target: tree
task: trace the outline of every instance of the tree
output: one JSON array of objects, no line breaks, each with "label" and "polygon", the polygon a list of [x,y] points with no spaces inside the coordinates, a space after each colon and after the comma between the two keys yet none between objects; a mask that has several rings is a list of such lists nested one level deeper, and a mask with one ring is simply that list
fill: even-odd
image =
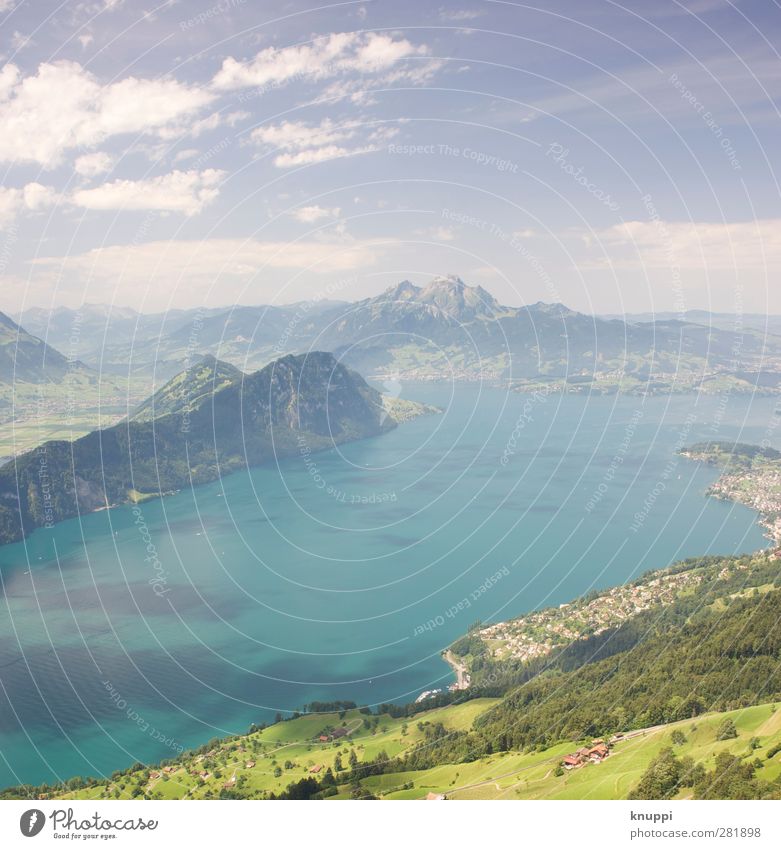
[{"label": "tree", "polygon": [[286,791],[280,794],[277,798],[281,799],[300,800],[305,800],[311,798],[320,791],[320,785],[313,777],[308,777],[289,785]]},{"label": "tree", "polygon": [[695,785],[694,794],[696,799],[716,799],[720,800],[741,799],[756,799],[770,797],[771,789],[767,783],[759,780],[755,777],[756,766],[752,763],[746,762],[728,752],[720,752],[716,758],[714,769],[701,777]]},{"label": "tree", "polygon": [[691,758],[678,759],[671,748],[666,748],[652,761],[636,788],[630,793],[628,798],[633,800],[648,799],[671,799],[676,795],[681,787],[691,786],[704,775],[704,768],[700,765],[695,765]]},{"label": "tree", "polygon": [[687,740],[686,736],[683,733],[680,729],[675,729],[671,735],[671,741],[674,745],[679,746],[685,744]]},{"label": "tree", "polygon": [[726,718],[719,727],[717,733],[717,741],[725,740],[737,738],[738,734],[734,721],[730,718]]},{"label": "tree", "polygon": [[342,760],[341,759],[341,755],[337,754],[334,760],[334,771],[339,772],[343,770]]}]

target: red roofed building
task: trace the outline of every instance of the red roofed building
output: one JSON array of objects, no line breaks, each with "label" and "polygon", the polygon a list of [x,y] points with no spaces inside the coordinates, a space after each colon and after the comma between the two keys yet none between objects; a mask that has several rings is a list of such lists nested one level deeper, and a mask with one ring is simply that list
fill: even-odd
[{"label": "red roofed building", "polygon": [[593,760],[601,760],[607,757],[609,753],[609,749],[606,745],[602,743],[593,747],[589,752],[589,758]]}]

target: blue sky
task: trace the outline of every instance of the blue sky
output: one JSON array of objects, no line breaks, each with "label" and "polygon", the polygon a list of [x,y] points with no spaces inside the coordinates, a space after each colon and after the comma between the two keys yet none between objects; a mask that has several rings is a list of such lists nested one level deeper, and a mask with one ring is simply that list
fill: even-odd
[{"label": "blue sky", "polygon": [[543,5],[503,2],[357,2],[318,4],[211,0],[161,3],[114,0],[54,3],[0,0],[0,170],[0,308],[15,313],[30,305],[110,303],[148,311],[202,305],[284,303],[310,298],[361,299],[405,278],[421,283],[438,274],[454,273],[510,304],[557,300],[587,312],[690,309],[781,312],[781,219],[778,178],[781,7],[770,0],[559,1]]}]

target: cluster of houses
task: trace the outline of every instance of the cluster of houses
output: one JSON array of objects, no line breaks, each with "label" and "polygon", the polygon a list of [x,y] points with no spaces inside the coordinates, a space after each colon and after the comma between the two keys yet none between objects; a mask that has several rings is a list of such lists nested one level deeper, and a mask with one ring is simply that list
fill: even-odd
[{"label": "cluster of houses", "polygon": [[565,756],[562,762],[562,766],[568,770],[576,769],[589,763],[600,763],[609,756],[609,746],[603,740],[599,739],[594,741],[590,747],[582,747],[572,754]]},{"label": "cluster of houses", "polygon": [[178,767],[169,765],[162,768],[162,771],[155,770],[150,772],[149,777],[149,782],[158,780],[162,778],[163,774],[170,775],[176,771]]},{"label": "cluster of houses", "polygon": [[493,657],[510,657],[525,661],[549,654],[555,647],[565,645],[590,634],[597,635],[658,604],[672,603],[684,588],[698,584],[702,579],[702,575],[689,571],[672,574],[660,574],[656,577],[636,585],[622,585],[608,590],[585,604],[579,601],[562,604],[557,607],[533,612],[517,619],[493,624],[481,629],[477,634],[490,646]]},{"label": "cluster of houses", "polygon": [[[761,524],[767,529],[769,538],[777,545],[781,539],[781,519],[778,515],[781,510],[781,471],[776,467],[762,467],[749,470],[723,474],[708,490],[708,494],[724,499],[731,500],[749,506],[762,514]],[[778,549],[772,553],[777,556]]]},{"label": "cluster of houses", "polygon": [[339,727],[329,732],[324,732],[317,737],[317,741],[321,743],[328,743],[348,736],[349,730],[344,727]]}]

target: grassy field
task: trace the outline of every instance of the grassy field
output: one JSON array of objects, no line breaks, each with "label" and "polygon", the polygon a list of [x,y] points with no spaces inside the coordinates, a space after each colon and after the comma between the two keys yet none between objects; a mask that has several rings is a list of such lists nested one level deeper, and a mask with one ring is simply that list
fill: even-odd
[{"label": "grassy field", "polygon": [[[770,759],[766,757],[768,749],[781,742],[781,713],[769,704],[726,713],[712,714],[646,731],[615,744],[609,757],[600,764],[591,764],[556,776],[556,767],[563,756],[577,748],[577,744],[567,743],[539,753],[529,754],[504,753],[469,764],[448,765],[416,774],[414,790],[388,794],[385,798],[420,798],[430,792],[446,794],[451,799],[622,799],[636,785],[652,760],[663,748],[671,746],[671,732],[679,728],[687,738],[686,743],[673,747],[679,756],[688,755],[710,768],[715,755],[722,751],[744,756],[749,750],[749,741],[756,736],[759,746],[752,754],[764,763],[757,776],[769,781],[781,774],[781,753]],[[726,717],[732,717],[738,730],[738,738],[717,742],[717,729]],[[362,784],[371,790],[375,781],[381,781],[387,786],[400,782],[402,775],[366,779]],[[692,791],[687,789],[679,795],[683,798]]]},{"label": "grassy field", "polygon": [[[471,726],[475,717],[499,700],[478,699],[460,705],[428,711],[408,720],[381,716],[366,716],[355,709],[343,714],[312,714],[277,724],[258,732],[215,744],[205,755],[183,756],[178,759],[175,770],[158,778],[150,777],[150,770],[144,769],[98,786],[64,794],[62,798],[92,799],[137,798],[141,793],[156,798],[203,798],[209,795],[218,795],[223,786],[234,778],[241,783],[242,792],[281,792],[292,782],[308,776],[312,767],[333,768],[338,755],[347,769],[350,751],[354,750],[359,761],[372,759],[384,750],[391,757],[420,742],[424,737],[417,727],[418,722],[442,722],[448,729],[465,730]],[[325,729],[345,727],[349,734],[338,742],[319,743],[316,739]],[[210,774],[205,780],[197,774],[204,771]]]},{"label": "grassy field", "polygon": [[[469,763],[449,764],[426,770],[371,776],[361,781],[363,788],[384,799],[422,799],[431,792],[457,799],[625,799],[657,753],[671,745],[671,732],[680,728],[687,741],[673,748],[679,756],[688,755],[710,768],[715,755],[722,751],[759,758],[764,763],[757,776],[770,781],[781,775],[781,753],[768,760],[767,750],[781,742],[781,712],[767,704],[728,713],[706,715],[690,720],[634,733],[615,744],[607,760],[556,775],[561,759],[587,741],[567,742],[537,753],[505,752]],[[281,792],[291,783],[312,774],[312,767],[331,768],[338,779],[337,756],[346,771],[351,750],[359,761],[370,760],[383,751],[393,757],[424,739],[418,723],[440,722],[452,730],[468,730],[476,717],[499,700],[478,699],[459,705],[427,711],[408,719],[367,716],[354,709],[341,714],[313,714],[277,724],[252,734],[214,744],[205,754],[181,756],[170,768],[170,774],[143,768],[93,787],[63,794],[61,798],[96,799],[162,798],[169,799],[217,797],[223,787],[236,788],[244,795],[259,796]],[[732,718],[738,730],[738,738],[717,742],[717,729],[726,716]],[[317,743],[320,733],[338,727],[347,728],[348,735],[335,742]],[[350,788],[346,782],[333,799],[350,798]]]}]

